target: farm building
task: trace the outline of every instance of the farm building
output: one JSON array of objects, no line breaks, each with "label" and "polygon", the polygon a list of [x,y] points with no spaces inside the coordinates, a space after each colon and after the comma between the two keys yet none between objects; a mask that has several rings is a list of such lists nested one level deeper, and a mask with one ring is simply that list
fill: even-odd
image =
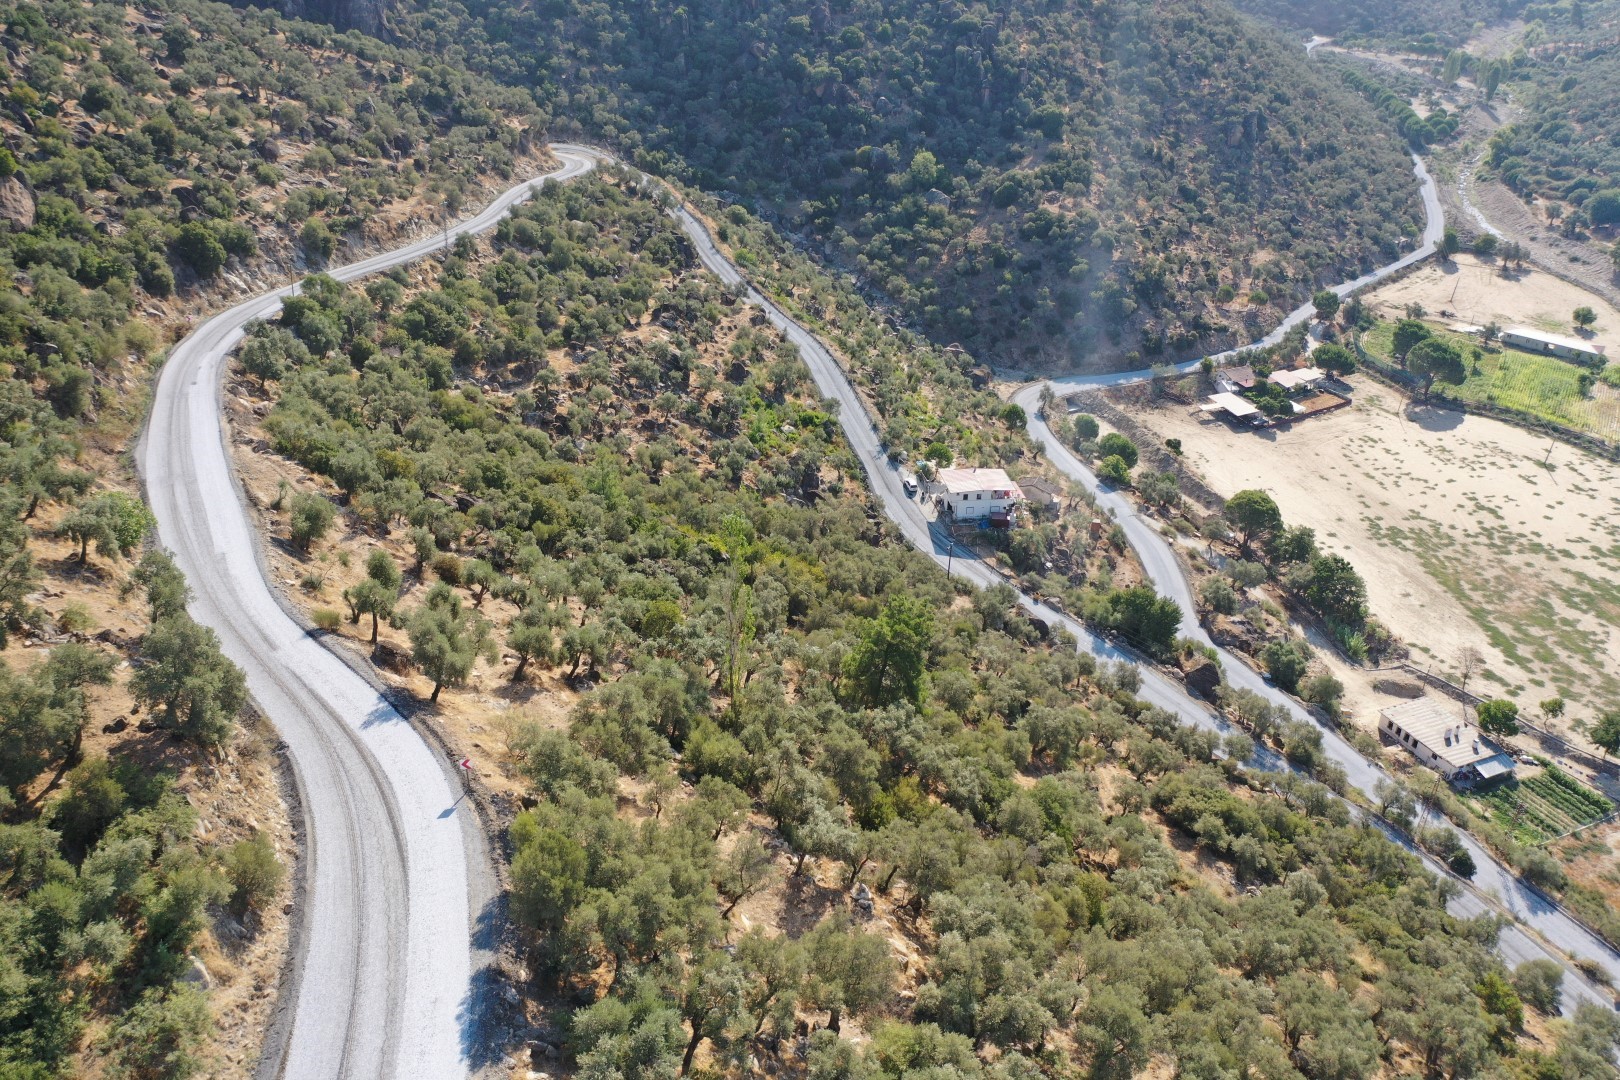
[{"label": "farm building", "polygon": [[1234,419],[1261,426],[1268,422],[1257,406],[1232,392],[1220,392],[1209,396],[1207,402],[1199,407],[1203,411],[1210,414],[1224,412]]},{"label": "farm building", "polygon": [[927,491],[939,498],[942,511],[961,521],[988,519],[992,525],[1010,526],[1015,506],[1025,498],[1021,489],[1002,469],[961,469],[948,468],[939,470]]},{"label": "farm building", "polygon": [[1604,346],[1562,335],[1549,333],[1523,326],[1516,326],[1504,330],[1500,336],[1501,343],[1528,352],[1558,357],[1586,365],[1601,366],[1605,359]]},{"label": "farm building", "polygon": [[1300,369],[1280,370],[1270,375],[1268,381],[1286,392],[1304,389],[1315,389],[1326,377],[1326,373],[1314,366]]},{"label": "farm building", "polygon": [[1056,516],[1061,512],[1062,500],[1062,493],[1057,484],[1037,476],[1021,480],[1017,483],[1032,511]]},{"label": "farm building", "polygon": [[1467,708],[1456,703],[1426,696],[1381,710],[1380,731],[1408,749],[1419,762],[1433,769],[1450,782],[1464,786],[1513,775],[1514,767],[1513,757],[1469,721]]}]

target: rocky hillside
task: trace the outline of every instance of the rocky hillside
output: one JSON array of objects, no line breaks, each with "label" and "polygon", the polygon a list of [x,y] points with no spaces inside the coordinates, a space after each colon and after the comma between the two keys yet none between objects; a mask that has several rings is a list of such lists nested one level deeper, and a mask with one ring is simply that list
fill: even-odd
[{"label": "rocky hillside", "polygon": [[1461,45],[1479,26],[1514,17],[1526,4],[1521,0],[1319,0],[1235,0],[1238,8],[1287,29],[1300,29],[1331,36],[1439,52]]},{"label": "rocky hillside", "polygon": [[239,723],[247,698],[241,675],[185,612],[186,583],[153,543],[126,452],[143,416],[154,361],[194,321],[242,294],[435,224],[522,169],[540,165],[531,134],[545,125],[526,97],[398,50],[272,15],[186,1],[157,5],[0,3],[0,457],[0,1077],[247,1077],[274,1004],[286,942],[294,832],[278,788],[274,735]]},{"label": "rocky hillside", "polygon": [[519,4],[477,0],[464,8],[425,0],[392,16],[397,31],[427,50],[455,50],[480,70],[531,85],[562,127],[618,144],[640,163],[741,200],[860,275],[934,338],[996,363],[1069,369],[1193,356],[1264,330],[1320,284],[1396,256],[1418,228],[1419,208],[1401,142],[1340,81],[1313,70],[1298,45],[1273,36],[1216,1],[1160,5],[1142,0],[1092,7],[1019,0],[1003,5],[714,1]]}]

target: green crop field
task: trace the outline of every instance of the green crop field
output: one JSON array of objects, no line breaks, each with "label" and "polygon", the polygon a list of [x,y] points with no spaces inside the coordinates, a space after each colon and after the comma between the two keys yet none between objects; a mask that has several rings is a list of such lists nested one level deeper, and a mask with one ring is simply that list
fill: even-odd
[{"label": "green crop field", "polygon": [[1565,834],[1578,827],[1598,821],[1615,810],[1611,802],[1555,766],[1548,766],[1542,772],[1522,780],[1512,780],[1466,797],[1473,809],[1511,831],[1521,843],[1540,843]]},{"label": "green crop field", "polygon": [[[1435,335],[1459,347],[1470,374],[1462,386],[1435,385],[1434,393],[1468,401],[1483,402],[1535,416],[1610,440],[1620,440],[1620,368],[1611,365],[1596,373],[1567,362],[1496,345],[1482,345],[1475,337],[1430,326]],[[1370,355],[1394,364],[1392,341],[1394,323],[1381,322],[1361,336],[1361,345]],[[1582,388],[1581,374],[1597,375],[1589,387]],[[1475,349],[1481,350],[1477,360],[1472,356]]]}]

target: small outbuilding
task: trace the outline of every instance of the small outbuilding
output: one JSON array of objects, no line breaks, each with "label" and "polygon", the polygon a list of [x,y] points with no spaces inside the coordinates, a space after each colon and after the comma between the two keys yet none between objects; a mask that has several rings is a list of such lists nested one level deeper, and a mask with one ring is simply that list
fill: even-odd
[{"label": "small outbuilding", "polygon": [[1257,425],[1265,423],[1265,418],[1258,407],[1235,393],[1227,392],[1220,392],[1209,396],[1205,404],[1199,407],[1203,412],[1212,414],[1224,412],[1234,419]]},{"label": "small outbuilding", "polygon": [[1464,705],[1426,696],[1381,710],[1380,732],[1407,748],[1420,763],[1433,769],[1454,785],[1465,786],[1511,776],[1515,767],[1512,755],[1484,734],[1470,719],[1470,712]]},{"label": "small outbuilding", "polygon": [[1503,344],[1523,351],[1558,357],[1585,365],[1600,366],[1605,360],[1604,346],[1578,339],[1522,326],[1516,326],[1504,330],[1499,337]]},{"label": "small outbuilding", "polygon": [[1062,502],[1062,492],[1055,483],[1040,477],[1030,477],[1018,481],[1018,485],[1033,512],[1047,514],[1055,517],[1061,512]]},{"label": "small outbuilding", "polygon": [[1215,375],[1215,380],[1218,386],[1223,390],[1229,391],[1253,389],[1257,383],[1257,377],[1251,366],[1245,365],[1234,365],[1219,369]]}]

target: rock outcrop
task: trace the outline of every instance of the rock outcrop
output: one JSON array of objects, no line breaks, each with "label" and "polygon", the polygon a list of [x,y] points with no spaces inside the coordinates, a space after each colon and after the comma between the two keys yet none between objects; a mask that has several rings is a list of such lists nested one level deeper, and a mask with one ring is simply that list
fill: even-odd
[{"label": "rock outcrop", "polygon": [[0,221],[4,221],[12,231],[21,231],[32,227],[35,221],[35,202],[31,193],[19,177],[14,175],[0,178]]}]

